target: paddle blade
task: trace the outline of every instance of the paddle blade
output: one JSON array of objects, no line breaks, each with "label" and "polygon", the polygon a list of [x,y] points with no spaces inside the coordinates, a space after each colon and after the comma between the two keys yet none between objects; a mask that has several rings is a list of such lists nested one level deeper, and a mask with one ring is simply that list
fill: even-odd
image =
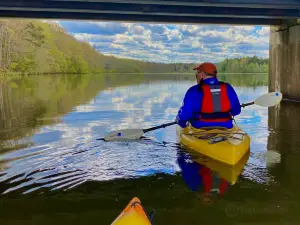
[{"label": "paddle blade", "polygon": [[269,107],[279,104],[282,99],[282,93],[278,92],[269,92],[271,93],[267,93],[261,96],[254,101],[255,104],[258,105],[265,107]]},{"label": "paddle blade", "polygon": [[139,139],[144,133],[142,129],[124,129],[122,130],[114,131],[107,134],[104,138],[105,141],[125,140],[132,140]]}]

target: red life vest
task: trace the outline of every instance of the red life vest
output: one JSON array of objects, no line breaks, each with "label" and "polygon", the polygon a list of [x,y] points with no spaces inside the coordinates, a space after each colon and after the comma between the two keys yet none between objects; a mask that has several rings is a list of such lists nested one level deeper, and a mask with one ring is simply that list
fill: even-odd
[{"label": "red life vest", "polygon": [[[210,192],[212,189],[213,178],[212,177],[211,170],[209,168],[205,167],[204,167],[199,170],[199,174],[201,175],[204,185],[204,192]],[[220,182],[218,188],[218,190],[220,195],[224,195],[225,191],[226,191],[228,186],[228,182],[222,178],[220,178]]]},{"label": "red life vest", "polygon": [[200,86],[202,93],[203,91],[203,95],[200,113],[199,120],[205,122],[225,122],[231,120],[231,116],[230,112],[231,108],[231,104],[228,95],[227,90],[226,83],[222,82],[218,82],[220,83],[215,85],[205,84],[201,84]]}]

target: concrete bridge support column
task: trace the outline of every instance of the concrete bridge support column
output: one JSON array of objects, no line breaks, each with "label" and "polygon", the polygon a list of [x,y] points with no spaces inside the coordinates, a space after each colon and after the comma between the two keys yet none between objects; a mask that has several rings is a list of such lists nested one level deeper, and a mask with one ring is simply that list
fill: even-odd
[{"label": "concrete bridge support column", "polygon": [[282,92],[284,98],[295,100],[300,100],[300,24],[298,20],[279,27],[271,27],[270,39],[269,66],[269,91],[278,91]]}]

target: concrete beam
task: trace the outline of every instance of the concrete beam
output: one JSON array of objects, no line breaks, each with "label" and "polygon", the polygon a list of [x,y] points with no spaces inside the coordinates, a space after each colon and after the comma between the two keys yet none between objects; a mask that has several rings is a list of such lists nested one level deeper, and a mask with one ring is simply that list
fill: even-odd
[{"label": "concrete beam", "polygon": [[28,18],[65,19],[104,20],[110,21],[149,22],[180,23],[200,23],[223,24],[260,25],[269,25],[282,24],[283,20],[300,19],[300,0],[200,0],[101,0],[10,0],[8,1],[0,1],[0,17]]},{"label": "concrete beam", "polygon": [[[294,8],[300,9],[299,0],[45,0],[45,2],[83,2],[87,3],[94,2],[99,2],[122,3],[145,4],[170,5],[177,5],[184,6],[182,5],[191,6],[200,6],[223,7],[233,7],[256,8],[272,8],[279,9],[277,8],[284,9],[296,9]],[[13,1],[21,1],[17,0],[10,0]],[[37,1],[44,1],[42,0],[34,0]]]},{"label": "concrete beam", "polygon": [[213,17],[209,17],[177,16],[166,16],[160,15],[156,16],[152,15],[134,15],[128,14],[86,13],[62,12],[36,11],[26,11],[0,10],[0,17],[8,18],[12,18],[51,19],[59,19],[82,20],[112,21],[138,22],[161,23],[173,23],[196,24],[220,24],[243,25],[274,25],[283,23],[281,19],[243,18]]},{"label": "concrete beam", "polygon": [[73,2],[67,1],[52,1],[48,2],[44,1],[28,1],[24,2],[14,1],[6,1],[4,2],[0,2],[0,10],[7,11],[34,11],[47,12],[90,13],[113,14],[117,15],[120,14],[125,14],[145,16],[145,15],[160,16],[192,17],[217,17],[228,18],[226,17],[235,18],[252,18],[259,19],[257,18],[276,19],[298,19],[300,16],[300,9],[295,8],[289,9],[277,9],[273,8],[269,9],[261,8],[246,8],[228,7],[196,6],[188,6],[184,5],[179,7],[176,5],[141,4],[116,3],[84,2],[77,1]]}]

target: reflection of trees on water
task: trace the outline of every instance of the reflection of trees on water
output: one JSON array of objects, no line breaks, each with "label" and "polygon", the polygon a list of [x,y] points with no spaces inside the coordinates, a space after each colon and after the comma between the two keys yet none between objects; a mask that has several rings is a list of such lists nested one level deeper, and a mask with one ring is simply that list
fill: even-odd
[{"label": "reflection of trees on water", "polygon": [[55,116],[65,113],[72,109],[74,103],[78,101],[82,101],[81,97],[80,88],[85,88],[85,82],[79,83],[76,79],[65,82],[64,77],[47,77],[43,76],[39,77],[36,76],[20,79],[0,80],[1,89],[0,110],[1,114],[0,123],[1,140],[5,140],[16,139],[27,135],[31,133],[33,128],[37,128],[43,125],[52,124]]},{"label": "reflection of trees on water", "polygon": [[259,86],[266,86],[268,83],[268,75],[264,74],[219,74],[218,76],[220,80],[222,80],[230,83],[231,85],[236,86],[256,87]]},{"label": "reflection of trees on water", "polygon": [[[219,80],[227,82],[229,82],[232,86],[249,87],[267,86],[268,82],[268,75],[266,74],[229,74],[219,73],[218,76]],[[178,73],[177,75],[171,74],[146,74],[144,75],[145,79],[150,80],[148,81],[161,80],[187,80],[196,82],[195,81],[195,75],[192,73]]]}]

